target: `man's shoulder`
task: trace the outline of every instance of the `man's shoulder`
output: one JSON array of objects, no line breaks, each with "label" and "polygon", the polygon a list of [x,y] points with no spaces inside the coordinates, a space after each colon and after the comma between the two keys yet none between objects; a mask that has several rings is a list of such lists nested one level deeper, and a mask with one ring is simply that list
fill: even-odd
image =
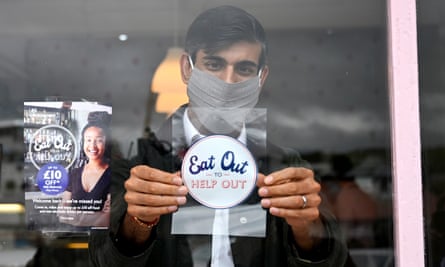
[{"label": "man's shoulder", "polygon": [[185,111],[187,108],[188,104],[185,104],[181,106],[162,123],[158,130],[156,130],[155,135],[159,138],[163,140],[171,140],[172,134],[174,130],[182,129],[183,127],[183,118]]}]

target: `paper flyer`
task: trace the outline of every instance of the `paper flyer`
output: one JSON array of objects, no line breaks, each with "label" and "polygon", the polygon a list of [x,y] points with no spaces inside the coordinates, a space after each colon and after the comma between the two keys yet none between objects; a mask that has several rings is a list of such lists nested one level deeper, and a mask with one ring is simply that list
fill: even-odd
[{"label": "paper flyer", "polygon": [[[178,235],[221,235],[259,237],[266,237],[267,210],[262,208],[256,193],[256,183],[259,170],[256,159],[264,159],[268,156],[267,152],[267,110],[262,108],[246,109],[242,108],[232,109],[194,108],[195,113],[206,114],[202,121],[212,122],[208,124],[203,123],[201,129],[195,133],[191,131],[191,145],[179,144],[179,151],[186,150],[182,156],[181,176],[191,198],[172,215],[171,234]],[[183,127],[172,124],[172,131],[174,137],[183,135]],[[209,126],[217,133],[206,136],[199,135],[207,130]],[[235,139],[226,133],[231,133],[235,130],[240,130]],[[217,226],[221,218],[228,222],[224,227]],[[238,114],[243,119],[233,119],[234,114]],[[214,113],[215,117],[207,116]]]},{"label": "paper flyer", "polygon": [[40,102],[24,102],[24,175],[26,219],[29,230],[38,230],[46,232],[81,232],[99,228],[108,228],[109,224],[111,199],[110,194],[111,168],[110,164],[111,154],[111,119],[112,107],[91,102],[47,101]]}]

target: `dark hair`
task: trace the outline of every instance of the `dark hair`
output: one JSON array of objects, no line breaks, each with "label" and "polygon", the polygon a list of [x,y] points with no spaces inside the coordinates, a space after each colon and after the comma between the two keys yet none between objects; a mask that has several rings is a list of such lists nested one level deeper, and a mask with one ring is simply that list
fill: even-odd
[{"label": "dark hair", "polygon": [[111,115],[104,111],[95,111],[88,114],[87,124],[83,128],[81,132],[81,136],[80,147],[81,158],[87,158],[83,150],[84,138],[84,134],[87,129],[92,127],[96,127],[101,129],[106,138],[104,156],[105,161],[109,161],[111,158],[111,137],[110,130],[109,126],[111,121]]},{"label": "dark hair", "polygon": [[266,64],[267,46],[267,42],[265,32],[261,24],[254,16],[239,8],[231,6],[220,6],[203,12],[192,22],[187,33],[185,43],[185,50],[191,57],[194,62],[197,52],[202,48],[206,54],[212,54],[241,41],[253,43],[258,42],[261,44],[262,50],[259,61],[259,68],[261,68]]}]

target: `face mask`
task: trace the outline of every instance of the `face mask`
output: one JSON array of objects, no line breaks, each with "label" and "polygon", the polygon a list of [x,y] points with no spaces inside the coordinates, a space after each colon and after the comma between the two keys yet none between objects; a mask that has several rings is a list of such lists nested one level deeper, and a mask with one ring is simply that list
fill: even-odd
[{"label": "face mask", "polygon": [[188,83],[187,93],[189,98],[189,107],[202,127],[206,128],[209,132],[219,134],[227,134],[241,129],[247,115],[252,108],[257,104],[260,91],[260,80],[261,70],[258,76],[238,83],[227,83],[211,74],[195,68],[189,58],[193,70]]}]

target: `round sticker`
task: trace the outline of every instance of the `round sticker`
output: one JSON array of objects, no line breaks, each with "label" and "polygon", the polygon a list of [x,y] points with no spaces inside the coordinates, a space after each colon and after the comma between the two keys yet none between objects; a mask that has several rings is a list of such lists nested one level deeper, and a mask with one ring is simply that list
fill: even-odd
[{"label": "round sticker", "polygon": [[68,169],[72,166],[76,159],[78,152],[78,147],[74,136],[67,128],[57,125],[48,125],[38,129],[33,135],[29,143],[28,152],[31,161],[36,168],[39,169],[47,163],[58,163]]},{"label": "round sticker", "polygon": [[55,163],[48,163],[40,168],[39,172],[37,174],[37,179],[36,179],[39,189],[44,193],[50,195],[56,195],[62,193],[66,188],[68,184],[68,175],[66,169],[62,165]]},{"label": "round sticker", "polygon": [[208,207],[215,208],[228,208],[237,205],[247,198],[255,187],[257,176],[257,168],[256,163],[252,155],[245,145],[232,137],[221,135],[213,135],[201,139],[194,143],[185,154],[182,165],[182,176],[191,196],[200,203]]}]

